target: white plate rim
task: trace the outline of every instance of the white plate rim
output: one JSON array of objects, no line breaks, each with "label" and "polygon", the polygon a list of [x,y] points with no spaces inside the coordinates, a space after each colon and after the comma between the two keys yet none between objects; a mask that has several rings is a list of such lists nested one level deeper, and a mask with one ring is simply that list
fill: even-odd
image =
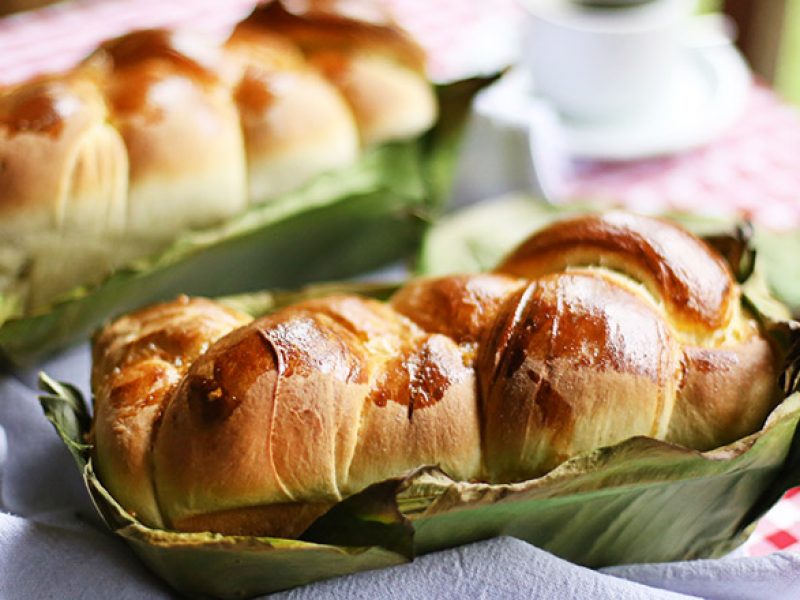
[{"label": "white plate rim", "polygon": [[567,151],[574,158],[609,161],[627,161],[665,156],[697,148],[713,140],[734,124],[744,112],[752,83],[752,76],[745,60],[731,43],[705,47],[685,47],[682,69],[691,68],[702,71],[712,92],[706,102],[696,108],[704,111],[703,128],[688,128],[668,137],[651,136],[647,130],[638,130],[634,136],[625,130],[624,123],[609,124],[606,128],[561,119],[562,133]]}]

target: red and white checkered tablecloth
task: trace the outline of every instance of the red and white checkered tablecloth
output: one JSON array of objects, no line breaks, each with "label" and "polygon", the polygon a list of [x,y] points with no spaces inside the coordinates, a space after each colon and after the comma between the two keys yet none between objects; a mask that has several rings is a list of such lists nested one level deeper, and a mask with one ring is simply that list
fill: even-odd
[{"label": "red and white checkered tablecloth", "polygon": [[752,556],[760,556],[779,550],[788,550],[800,552],[800,488],[796,488],[786,493],[783,499],[760,520],[754,532],[746,543],[743,549],[746,554]]},{"label": "red and white checkered tablecloth", "polygon": [[[754,86],[747,111],[737,124],[717,140],[705,147],[675,156],[625,163],[582,163],[569,187],[575,197],[619,204],[632,208],[694,210],[741,215],[773,228],[800,228],[800,114],[765,87]],[[178,26],[221,36],[253,7],[254,0],[76,0],[0,20],[0,84],[15,83],[38,73],[68,69],[104,39],[141,27]],[[398,20],[418,38],[429,54],[429,71],[435,79],[451,79],[498,67],[511,56],[510,51],[517,34],[520,12],[513,0],[381,0],[392,8]],[[748,555],[762,555],[778,550],[800,551],[800,488],[791,491],[763,517],[742,551]]]},{"label": "red and white checkered tablecloth", "polygon": [[617,164],[593,162],[579,165],[577,178],[570,183],[570,194],[577,198],[620,204],[635,210],[662,211],[670,210],[741,216],[768,227],[781,230],[800,227],[800,111],[781,100],[769,89],[761,85],[754,85],[743,117],[717,140],[703,147],[674,156]]}]

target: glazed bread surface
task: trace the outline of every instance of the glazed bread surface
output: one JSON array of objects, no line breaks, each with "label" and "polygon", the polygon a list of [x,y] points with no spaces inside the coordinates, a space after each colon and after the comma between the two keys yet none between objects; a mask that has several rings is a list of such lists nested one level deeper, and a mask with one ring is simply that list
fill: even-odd
[{"label": "glazed bread surface", "polygon": [[187,35],[162,30],[137,31],[102,44],[83,64],[98,81],[110,108],[110,119],[125,141],[129,164],[126,229],[132,237],[152,237],[170,241],[178,231],[211,225],[242,211],[246,206],[244,150],[237,109],[226,82],[219,75],[222,57],[218,49],[204,41]]},{"label": "glazed bread surface", "polygon": [[351,0],[286,0],[266,4],[256,9],[242,24],[250,27],[274,32],[291,40],[301,49],[310,62],[338,87],[353,111],[363,144],[372,145],[394,139],[410,137],[429,127],[436,117],[437,107],[431,87],[424,82],[424,54],[406,33],[396,27],[377,3]]},{"label": "glazed bread surface", "polygon": [[248,193],[251,203],[259,203],[304,184],[319,173],[347,166],[355,161],[360,151],[358,129],[354,118],[343,97],[329,81],[309,65],[298,48],[285,38],[251,26],[245,22],[236,28],[225,45],[226,56],[231,66],[233,94],[239,113],[247,157]]},{"label": "glazed bread surface", "polygon": [[[421,68],[421,52],[413,40],[384,18],[379,27],[351,12],[338,13],[334,2],[311,1],[289,13],[289,0],[277,1],[255,9],[222,44],[198,36],[162,30],[140,30],[106,42],[70,72],[27,82],[0,91],[0,294],[15,297],[27,312],[44,307],[78,285],[95,285],[117,267],[167,248],[181,233],[220,224],[248,208],[304,185],[318,175],[352,165],[367,145],[419,135],[433,124],[437,112],[432,89]],[[367,67],[351,84],[313,60],[317,53],[333,52],[346,64],[381,63],[379,68]],[[327,29],[333,19],[343,31],[361,31],[375,52],[357,40],[345,45]],[[312,29],[302,36],[282,24],[288,15]]]},{"label": "glazed bread surface", "polygon": [[457,481],[515,482],[542,475],[574,455],[636,436],[647,436],[703,451],[724,445],[758,429],[778,400],[776,355],[754,320],[741,305],[741,293],[724,262],[700,240],[667,221],[612,213],[563,221],[532,236],[493,273],[414,280],[399,290],[388,303],[343,294],[307,301],[253,321],[210,301],[183,299],[145,309],[109,325],[95,340],[95,388],[94,455],[101,479],[120,503],[149,524],[180,530],[297,537],[334,503],[374,483],[424,465],[437,465]]}]

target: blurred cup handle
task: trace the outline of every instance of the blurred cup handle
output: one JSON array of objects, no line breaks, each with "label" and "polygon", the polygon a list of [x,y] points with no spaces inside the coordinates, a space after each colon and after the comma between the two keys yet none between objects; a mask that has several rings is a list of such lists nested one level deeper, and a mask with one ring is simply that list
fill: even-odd
[{"label": "blurred cup handle", "polygon": [[687,19],[680,33],[680,40],[683,45],[690,48],[704,48],[729,45],[737,39],[739,31],[736,22],[728,15],[720,13],[711,13],[707,14],[696,15]]}]

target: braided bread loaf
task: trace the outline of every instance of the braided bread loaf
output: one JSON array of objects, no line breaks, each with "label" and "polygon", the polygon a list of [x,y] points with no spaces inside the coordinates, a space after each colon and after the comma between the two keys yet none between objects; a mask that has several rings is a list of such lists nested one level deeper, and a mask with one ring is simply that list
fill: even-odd
[{"label": "braided bread loaf", "polygon": [[315,175],[353,163],[365,146],[417,135],[432,125],[436,115],[435,97],[423,71],[423,53],[417,45],[366,1],[367,11],[351,13],[361,2],[279,0],[259,7],[222,44],[166,31],[138,31],[103,44],[72,72],[25,83],[0,92],[0,293],[11,292],[33,309],[77,285],[96,283],[116,267],[167,247],[181,231],[212,225],[309,181]]},{"label": "braided bread loaf", "polygon": [[700,240],[667,221],[614,213],[559,222],[528,239],[494,273],[416,280],[399,290],[389,303],[343,295],[307,301],[254,321],[208,300],[183,298],[123,317],[100,331],[94,346],[94,456],[99,475],[112,494],[144,522],[177,530],[296,536],[333,503],[371,484],[422,465],[437,464],[454,479],[511,482],[539,476],[573,455],[641,434],[702,450],[729,443],[757,429],[778,400],[776,355],[740,301],[740,292],[723,260]]}]

